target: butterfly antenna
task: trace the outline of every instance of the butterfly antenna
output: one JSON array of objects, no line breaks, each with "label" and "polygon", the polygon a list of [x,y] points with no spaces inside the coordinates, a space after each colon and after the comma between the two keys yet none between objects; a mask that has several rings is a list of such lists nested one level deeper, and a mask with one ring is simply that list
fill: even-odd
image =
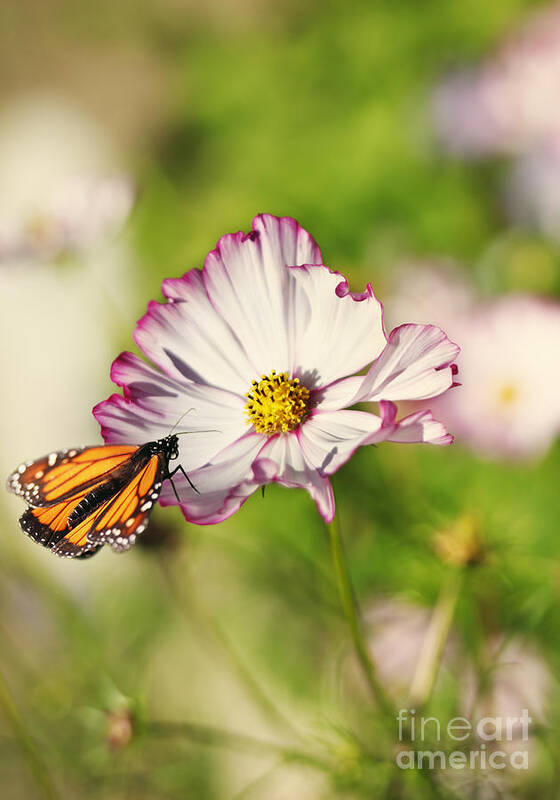
[{"label": "butterfly antenna", "polygon": [[178,432],[174,435],[182,435],[198,433],[209,433],[211,432],[222,433],[222,431],[217,429],[205,429],[207,430],[202,430],[182,431]]},{"label": "butterfly antenna", "polygon": [[168,435],[172,435],[175,430],[186,415],[195,410],[194,408],[189,408],[183,413],[174,425],[170,431]]}]

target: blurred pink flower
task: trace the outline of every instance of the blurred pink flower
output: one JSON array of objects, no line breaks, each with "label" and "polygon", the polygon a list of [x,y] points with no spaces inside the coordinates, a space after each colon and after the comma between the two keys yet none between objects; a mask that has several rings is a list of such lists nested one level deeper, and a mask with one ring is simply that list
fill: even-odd
[{"label": "blurred pink flower", "polygon": [[[445,327],[452,337],[462,343],[461,353],[457,360],[462,388],[431,401],[430,408],[461,439],[477,452],[490,457],[521,458],[540,454],[546,450],[560,431],[560,378],[551,366],[557,361],[560,350],[560,304],[528,295],[511,295],[483,301],[458,277],[440,270],[408,269],[396,282],[396,293],[389,306],[398,310],[400,315],[422,322],[428,316]],[[397,323],[403,316],[395,316],[392,321]],[[430,294],[425,293],[426,285],[431,287]]]},{"label": "blurred pink flower", "polygon": [[[545,722],[547,705],[553,685],[552,675],[542,656],[521,638],[507,640],[502,637],[494,637],[488,640],[483,672],[477,671],[471,661],[465,662],[464,656],[459,657],[459,645],[456,632],[452,629],[444,648],[441,663],[459,679],[459,711],[475,725],[478,720],[486,716],[519,718],[512,726],[513,740],[521,738],[522,730],[520,716],[524,708],[528,709],[534,725]],[[368,648],[383,686],[400,700],[406,699],[428,631],[433,609],[414,605],[405,601],[392,599],[376,601],[365,607],[363,614],[367,632]]]},{"label": "blurred pink flower", "polygon": [[560,431],[560,377],[551,366],[557,361],[560,350],[560,305],[533,297],[513,295],[481,304],[458,323],[457,328],[465,345],[460,361],[462,389],[446,402],[437,405],[438,412],[447,423],[453,425],[458,435],[477,451],[489,456],[516,458],[536,455],[546,450]]},{"label": "blurred pink flower", "polygon": [[[519,638],[508,640],[498,637],[489,642],[486,656],[487,670],[482,677],[478,676],[472,668],[467,671],[460,698],[461,713],[477,718],[486,716],[519,718],[523,710],[527,708],[533,725],[545,722],[547,717],[547,704],[553,684],[552,674],[540,654],[526,642]],[[519,719],[512,727],[514,741],[522,738],[522,727]]]},{"label": "blurred pink flower", "polygon": [[505,181],[503,203],[508,218],[556,239],[560,238],[560,104],[560,2],[535,14],[523,29],[502,44],[495,55],[475,68],[460,70],[444,79],[434,92],[432,103],[435,128],[441,144],[449,152],[466,157],[480,158],[488,156],[515,155],[517,159]]},{"label": "blurred pink flower", "polygon": [[540,143],[554,133],[560,133],[560,107],[558,103],[560,92],[560,4],[556,3],[536,13],[523,28],[504,42],[493,57],[473,69],[459,71],[445,79],[434,93],[433,106],[436,129],[443,145],[451,152],[474,157],[492,154],[509,154],[523,152]]},{"label": "blurred pink flower", "polygon": [[[135,341],[155,367],[126,352],[113,363],[112,380],[124,388],[124,397],[114,395],[93,410],[107,442],[139,443],[165,436],[190,408],[189,427],[206,433],[183,440],[179,459],[200,493],[196,494],[183,478],[177,483],[183,511],[188,520],[206,524],[218,522],[233,514],[258,487],[271,482],[307,489],[326,521],[332,520],[335,508],[329,476],[342,466],[359,446],[385,440],[449,445],[451,438],[444,427],[423,410],[397,422],[392,401],[425,399],[441,394],[452,385],[457,348],[440,329],[427,325],[402,325],[386,337],[382,322],[382,307],[369,285],[363,293],[351,293],[344,277],[323,265],[321,253],[311,236],[292,219],[262,215],[255,218],[252,232],[224,235],[206,259],[203,270],[194,269],[179,278],[163,281],[164,304],[152,302],[135,330]],[[348,408],[369,400],[381,402],[381,416]],[[160,495],[164,505],[177,503],[171,486]],[[371,364],[365,376],[355,374]]]},{"label": "blurred pink flower", "polygon": [[[459,750],[456,737],[451,738],[446,732],[447,722],[460,715],[471,724],[471,734],[464,744],[468,760],[463,768],[440,769],[434,777],[456,797],[473,798],[516,797],[515,788],[526,773],[513,768],[509,757],[526,750],[529,769],[536,766],[541,753],[535,727],[547,721],[546,710],[553,686],[552,674],[541,656],[520,637],[507,641],[501,636],[488,641],[483,670],[479,670],[461,649],[456,632],[452,629],[443,649],[435,690],[437,694],[450,679],[457,682],[452,695],[458,697],[458,705],[447,718],[438,716],[441,726],[435,749],[450,752]],[[411,714],[409,693],[424,644],[429,640],[429,629],[433,610],[413,605],[403,601],[387,600],[374,602],[364,609],[368,648],[382,685],[395,702]],[[488,756],[495,750],[500,751],[497,764],[504,764],[504,769],[488,766]],[[481,743],[485,749],[486,761],[483,767],[479,759],[470,760],[469,751],[481,752]],[[419,724],[420,713],[416,719],[416,743],[424,742]],[[495,740],[482,741],[478,734],[479,722],[484,735],[496,736]]]},{"label": "blurred pink flower", "polygon": [[[411,604],[402,600],[377,600],[364,607],[363,614],[367,632],[367,641],[368,649],[383,687],[397,701],[406,702],[428,630],[432,613],[432,609]],[[444,648],[443,661],[447,666],[453,656],[456,645],[452,634]]]},{"label": "blurred pink flower", "polygon": [[[512,767],[511,756],[518,765],[525,754],[527,770],[539,771],[544,753],[536,728],[547,724],[547,706],[551,699],[554,682],[552,674],[542,656],[529,644],[519,637],[507,640],[500,636],[488,640],[484,668],[481,674],[472,664],[466,666],[459,694],[459,712],[475,725],[486,718],[490,718],[482,728],[486,736],[496,735],[495,739],[484,742],[488,757],[492,751],[500,751],[499,763],[504,765],[503,769],[468,769],[462,774],[454,770],[446,771],[447,786],[464,798],[517,797],[516,786],[527,776],[527,771]],[[480,736],[474,735],[472,749],[478,749],[481,744]]]}]

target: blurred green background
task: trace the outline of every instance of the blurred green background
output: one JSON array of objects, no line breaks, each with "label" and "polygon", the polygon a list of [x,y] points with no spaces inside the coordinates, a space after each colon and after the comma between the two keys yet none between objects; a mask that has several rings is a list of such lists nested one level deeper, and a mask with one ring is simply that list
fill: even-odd
[{"label": "blurred green background", "polygon": [[[31,327],[22,351],[16,322],[1,347],[14,356],[2,379],[6,404],[2,465],[6,473],[23,459],[98,436],[89,409],[110,392],[110,357],[132,347],[132,327],[150,299],[159,299],[161,280],[199,265],[222,233],[249,228],[251,218],[261,211],[294,217],[317,238],[327,263],[347,274],[356,290],[369,279],[382,299],[394,266],[404,259],[442,257],[458,260],[484,288],[496,293],[519,290],[555,295],[560,288],[560,255],[556,245],[527,233],[510,233],[496,201],[495,183],[502,164],[472,164],[444,158],[435,144],[428,117],[428,93],[450,66],[481,57],[536,4],[520,0],[360,2],[177,0],[84,4],[60,0],[3,0],[0,9],[0,94],[4,106],[31,92],[53,93],[96,119],[138,187],[137,201],[119,245],[126,248],[127,271],[116,301],[105,303],[113,265],[90,291],[105,309],[93,326],[88,348],[72,356],[90,383],[75,382],[72,361],[51,393],[48,364],[68,343],[63,326],[53,334]],[[22,503],[4,494],[0,502],[0,670],[10,696],[0,717],[0,779],[5,800],[50,796],[49,779],[61,798],[301,799],[458,796],[557,797],[560,743],[558,697],[550,691],[534,767],[497,795],[426,781],[419,771],[394,778],[395,729],[386,730],[352,664],[350,641],[339,606],[325,529],[305,493],[269,487],[264,500],[255,494],[234,518],[216,527],[188,526],[177,509],[155,510],[147,543],[120,558],[107,551],[84,563],[60,562],[25,539],[16,522]],[[463,655],[435,693],[432,707],[446,720],[456,712],[463,657],[478,663],[487,638],[522,636],[557,677],[560,664],[558,500],[559,444],[537,462],[510,464],[481,460],[457,444],[450,448],[383,446],[361,450],[335,477],[334,484],[353,579],[364,610],[380,598],[396,597],[417,606],[433,607],[451,569],[433,539],[466,518],[472,522],[481,546],[480,564],[466,570],[454,625]],[[75,262],[38,265],[37,272],[71,276],[86,268]],[[46,302],[27,288],[21,302],[32,308]],[[0,281],[13,282],[19,266],[2,266]],[[66,436],[66,407],[78,420]],[[252,738],[221,738],[217,728]],[[36,359],[47,365],[35,379]]]}]

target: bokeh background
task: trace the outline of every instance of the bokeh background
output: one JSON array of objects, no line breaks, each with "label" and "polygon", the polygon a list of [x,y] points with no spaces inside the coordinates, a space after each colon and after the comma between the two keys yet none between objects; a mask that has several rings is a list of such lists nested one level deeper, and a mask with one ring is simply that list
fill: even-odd
[{"label": "bokeh background", "polygon": [[2,798],[217,800],[308,798],[557,797],[559,768],[560,572],[559,512],[560,196],[560,7],[521,0],[294,2],[290,0],[144,0],[87,4],[58,0],[3,0],[0,9],[0,367],[0,465],[6,476],[22,459],[100,438],[90,408],[110,393],[109,363],[123,349],[133,349],[131,330],[150,299],[160,299],[160,281],[200,265],[221,234],[244,229],[258,212],[293,216],[317,238],[327,263],[347,274],[357,291],[369,280],[385,304],[387,325],[415,321],[440,323],[463,348],[462,387],[437,407],[458,439],[451,448],[387,445],[361,450],[335,477],[339,514],[370,651],[387,693],[403,708],[434,607],[449,600],[449,581],[461,576],[449,637],[427,711],[440,717],[519,714],[526,706],[532,714],[529,770],[418,772],[396,771],[397,726],[386,725],[359,676],[336,592],[326,533],[307,494],[271,487],[223,525],[202,527],[186,524],[178,509],[156,509],[144,540],[125,556],[104,551],[86,562],[59,561],[19,531],[20,500],[5,493],[0,497],[0,776]]}]

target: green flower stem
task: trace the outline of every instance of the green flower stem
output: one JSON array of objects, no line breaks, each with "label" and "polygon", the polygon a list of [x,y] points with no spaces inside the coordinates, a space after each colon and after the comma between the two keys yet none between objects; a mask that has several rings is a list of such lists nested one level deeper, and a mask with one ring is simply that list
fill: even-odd
[{"label": "green flower stem", "polygon": [[27,730],[1,673],[0,674],[0,710],[5,716],[22,753],[26,760],[30,771],[40,791],[47,800],[60,800],[60,796],[55,786],[48,769]]},{"label": "green flower stem", "polygon": [[331,551],[341,605],[349,627],[355,652],[369,688],[380,710],[388,716],[394,716],[392,706],[383,689],[378,679],[374,665],[369,655],[364,639],[356,597],[352,586],[337,517],[327,526],[330,540]]},{"label": "green flower stem", "polygon": [[266,755],[277,755],[285,762],[295,762],[308,765],[329,773],[333,771],[333,765],[328,761],[313,753],[268,741],[262,740],[243,733],[234,732],[213,726],[184,722],[152,721],[144,724],[144,730],[148,735],[164,737],[170,737],[181,736],[199,744],[225,748],[243,752],[248,752]]},{"label": "green flower stem", "polygon": [[463,570],[453,570],[442,586],[438,600],[433,610],[428,629],[424,639],[411,685],[409,695],[409,706],[417,709],[422,708],[430,699],[438,672],[444,647],[447,640],[462,582]]}]

